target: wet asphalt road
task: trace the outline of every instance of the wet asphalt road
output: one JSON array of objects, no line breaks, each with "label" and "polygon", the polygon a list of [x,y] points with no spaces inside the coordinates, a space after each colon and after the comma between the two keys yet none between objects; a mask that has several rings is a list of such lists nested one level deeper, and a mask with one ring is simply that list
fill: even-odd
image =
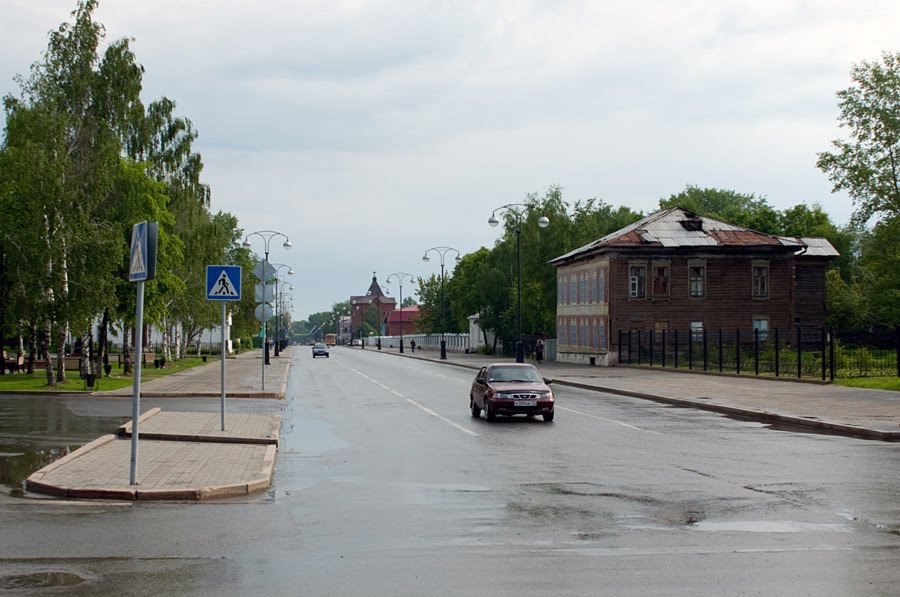
[{"label": "wet asphalt road", "polygon": [[[338,347],[327,360],[297,350],[286,401],[229,400],[229,410],[283,414],[283,431],[273,490],[247,500],[194,504],[75,502],[17,495],[12,488],[0,500],[0,589],[35,593],[40,582],[65,588],[66,594],[323,595],[657,595],[894,595],[900,588],[900,445],[780,431],[703,412],[557,386],[558,410],[554,423],[518,418],[491,423],[470,417],[467,391],[474,371]],[[130,416],[130,401],[102,399],[27,399],[0,397],[0,474],[3,483],[16,476],[1,465],[35,454],[34,446],[57,448],[107,432]],[[144,408],[216,411],[217,399],[141,401]]]}]

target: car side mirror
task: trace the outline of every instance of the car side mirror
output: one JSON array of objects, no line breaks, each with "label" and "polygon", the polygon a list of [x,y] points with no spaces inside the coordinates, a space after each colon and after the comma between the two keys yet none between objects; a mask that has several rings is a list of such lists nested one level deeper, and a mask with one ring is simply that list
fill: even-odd
[{"label": "car side mirror", "polygon": [[544,383],[548,385],[552,383],[552,379],[547,378],[543,378]]},{"label": "car side mirror", "polygon": [[476,378],[475,381],[475,383],[482,384],[486,383],[485,382],[484,378]]}]

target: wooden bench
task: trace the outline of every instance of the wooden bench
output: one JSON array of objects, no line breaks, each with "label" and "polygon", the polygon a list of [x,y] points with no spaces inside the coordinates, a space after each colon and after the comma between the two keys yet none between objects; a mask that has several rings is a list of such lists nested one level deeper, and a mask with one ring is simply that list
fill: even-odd
[{"label": "wooden bench", "polygon": [[3,360],[1,365],[0,363],[0,368],[6,368],[11,373],[17,373],[23,371],[24,367],[24,355],[18,355],[14,358],[8,358],[6,351],[3,351]]}]

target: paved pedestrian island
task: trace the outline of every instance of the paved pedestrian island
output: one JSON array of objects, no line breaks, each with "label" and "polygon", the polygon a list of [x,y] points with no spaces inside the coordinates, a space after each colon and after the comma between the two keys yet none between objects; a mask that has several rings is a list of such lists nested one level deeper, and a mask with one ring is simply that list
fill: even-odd
[{"label": "paved pedestrian island", "polygon": [[140,417],[138,428],[138,452],[135,485],[130,484],[132,439],[130,422],[119,428],[120,435],[105,435],[31,475],[25,483],[28,491],[70,498],[93,498],[127,500],[200,500],[244,496],[269,488],[273,477],[281,418],[274,415],[226,414],[226,431],[222,431],[219,413],[164,412],[154,408]]}]

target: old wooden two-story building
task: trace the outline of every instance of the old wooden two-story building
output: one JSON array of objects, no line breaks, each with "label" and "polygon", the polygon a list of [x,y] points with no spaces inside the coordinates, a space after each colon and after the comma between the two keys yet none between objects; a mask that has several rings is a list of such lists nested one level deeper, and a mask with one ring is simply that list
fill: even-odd
[{"label": "old wooden two-story building", "polygon": [[825,269],[838,254],[826,239],[778,237],[743,228],[671,207],[550,261],[557,269],[557,318],[558,360],[612,365],[615,359],[619,330],[680,330],[695,336],[706,330],[782,330],[786,332],[799,328],[821,328],[825,319]]}]

